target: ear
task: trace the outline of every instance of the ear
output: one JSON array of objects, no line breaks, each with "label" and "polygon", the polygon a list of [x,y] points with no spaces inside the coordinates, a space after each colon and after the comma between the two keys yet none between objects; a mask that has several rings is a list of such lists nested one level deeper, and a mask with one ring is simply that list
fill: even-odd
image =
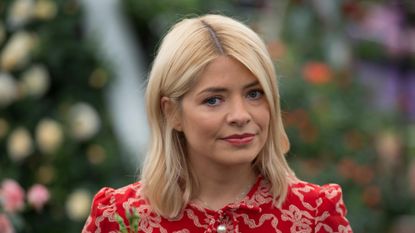
[{"label": "ear", "polygon": [[174,129],[178,131],[182,131],[182,127],[181,120],[179,114],[177,110],[178,109],[177,102],[168,97],[163,96],[160,101],[160,105],[163,113],[163,116],[166,118],[167,124],[171,125]]}]

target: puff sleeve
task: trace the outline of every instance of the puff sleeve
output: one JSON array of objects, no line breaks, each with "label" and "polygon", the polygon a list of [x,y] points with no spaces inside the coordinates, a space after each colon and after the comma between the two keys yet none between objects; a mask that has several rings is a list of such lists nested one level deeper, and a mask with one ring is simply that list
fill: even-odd
[{"label": "puff sleeve", "polygon": [[103,233],[118,232],[119,230],[119,226],[114,218],[117,210],[114,194],[114,189],[105,187],[101,189],[95,196],[92,203],[90,215],[87,219],[83,229],[81,233],[92,233],[99,232]]},{"label": "puff sleeve", "polygon": [[317,199],[317,203],[315,217],[315,233],[324,233],[328,232],[339,233],[351,233],[352,231],[349,221],[346,218],[347,211],[344,203],[342,197],[342,191],[340,186],[336,184],[327,184],[320,187],[319,194]]}]

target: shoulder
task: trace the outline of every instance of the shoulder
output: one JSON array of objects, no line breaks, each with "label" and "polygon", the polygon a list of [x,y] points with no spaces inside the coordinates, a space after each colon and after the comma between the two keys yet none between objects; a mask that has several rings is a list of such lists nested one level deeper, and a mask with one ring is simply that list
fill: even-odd
[{"label": "shoulder", "polygon": [[342,190],[340,185],[332,183],[328,184],[320,185],[315,184],[299,180],[290,184],[288,192],[288,197],[292,198],[296,197],[304,201],[315,201],[319,199],[331,200],[335,202],[342,198]]},{"label": "shoulder", "polygon": [[345,206],[342,199],[342,190],[340,185],[331,183],[329,184],[319,185],[299,180],[290,184],[287,196],[287,201],[290,202],[294,201],[303,203],[310,208],[318,210],[322,210],[327,209],[334,208],[341,214],[346,215],[346,209],[341,207]]},{"label": "shoulder", "polygon": [[350,225],[346,218],[347,210],[343,201],[341,185],[335,184],[329,184],[319,185],[302,181],[296,181],[290,185],[286,201],[284,205],[289,208],[292,206],[296,206],[300,210],[305,210],[312,215],[315,221],[315,226],[316,232],[351,232]]},{"label": "shoulder", "polygon": [[137,183],[130,184],[121,188],[116,189],[108,187],[105,187],[98,191],[93,200],[93,206],[96,205],[107,205],[122,204],[122,203],[127,201],[132,198],[138,198],[141,196],[141,192],[142,186],[141,182],[135,182]]},{"label": "shoulder", "polygon": [[105,187],[98,191],[93,200],[90,214],[84,226],[83,233],[95,232],[99,229],[108,229],[105,232],[113,232],[110,229],[117,233],[119,226],[118,221],[120,217],[125,218],[126,214],[126,210],[130,210],[138,206],[146,206],[146,202],[141,193],[142,187],[141,182],[137,182],[117,189]]}]

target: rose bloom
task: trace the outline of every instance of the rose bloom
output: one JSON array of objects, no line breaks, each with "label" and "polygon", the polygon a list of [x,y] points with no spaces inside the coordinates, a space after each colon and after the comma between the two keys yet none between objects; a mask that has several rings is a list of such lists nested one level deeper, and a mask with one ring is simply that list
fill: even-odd
[{"label": "rose bloom", "polygon": [[61,144],[63,140],[63,132],[62,128],[60,124],[54,120],[50,119],[44,119],[39,122],[39,123],[36,129],[36,140],[39,147],[41,151],[47,154],[48,154],[55,152],[57,148],[58,149]]},{"label": "rose bloom", "polygon": [[5,211],[10,213],[14,213],[23,209],[24,205],[24,191],[19,184],[15,181],[11,179],[7,179],[2,182],[2,183],[0,191],[0,198],[2,201],[3,207]]},{"label": "rose bloom", "polygon": [[33,65],[33,66],[23,73],[21,86],[25,93],[23,94],[27,94],[36,97],[40,97],[44,95],[47,91],[49,89],[50,83],[50,79],[49,74],[46,68],[42,65]]},{"label": "rose bloom", "polygon": [[73,191],[69,196],[66,202],[66,210],[68,215],[71,220],[78,221],[83,220],[87,217],[90,210],[91,200],[92,198],[90,194],[87,190],[82,189],[78,189],[78,190]]},{"label": "rose bloom", "polygon": [[49,200],[50,196],[48,189],[44,186],[40,184],[34,184],[29,190],[27,196],[28,201],[30,205],[34,207],[37,211],[41,211],[48,200]]},{"label": "rose bloom", "polygon": [[26,128],[19,127],[13,131],[10,135],[8,141],[7,148],[9,153],[9,157],[14,161],[20,161],[24,159],[30,155],[33,151],[34,147],[30,133]]},{"label": "rose bloom", "polygon": [[28,59],[31,50],[35,44],[35,40],[34,36],[27,32],[21,31],[13,34],[11,38],[8,41],[6,45],[4,45],[3,50],[0,57],[0,64],[3,70],[9,71],[14,69],[24,64]]},{"label": "rose bloom", "polygon": [[303,75],[306,81],[310,82],[310,83],[318,85],[320,84],[324,84],[328,83],[331,79],[332,74],[330,69],[328,65],[324,63],[318,62],[308,62],[303,68]]},{"label": "rose bloom", "polygon": [[34,15],[39,19],[41,19],[45,20],[53,18],[56,15],[57,11],[57,7],[54,1],[48,0],[45,0],[41,1],[37,1],[35,7],[34,11]]},{"label": "rose bloom", "polygon": [[18,89],[17,88],[17,84],[14,78],[9,74],[0,72],[0,107],[5,107],[14,102],[17,98],[17,93]]},{"label": "rose bloom", "polygon": [[0,214],[0,233],[15,233],[14,229],[8,218],[5,214]]},{"label": "rose bloom", "polygon": [[91,138],[99,131],[101,122],[98,114],[96,110],[90,105],[86,103],[78,103],[71,107],[69,114],[70,120],[70,127],[73,135],[75,139],[82,141],[87,140]]},{"label": "rose bloom", "polygon": [[14,28],[16,28],[24,25],[29,22],[32,17],[33,13],[34,1],[22,0],[18,0],[16,1],[11,1],[15,3],[13,3],[10,9],[10,13],[8,19],[7,19],[9,24]]}]

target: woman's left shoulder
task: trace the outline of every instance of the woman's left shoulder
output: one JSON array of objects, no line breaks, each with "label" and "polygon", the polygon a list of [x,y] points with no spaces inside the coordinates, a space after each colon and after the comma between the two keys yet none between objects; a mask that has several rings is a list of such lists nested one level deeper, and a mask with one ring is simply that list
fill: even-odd
[{"label": "woman's left shoulder", "polygon": [[291,183],[289,187],[289,196],[294,195],[298,197],[303,200],[314,201],[318,202],[315,204],[319,204],[318,199],[323,199],[328,201],[337,202],[342,199],[342,189],[340,185],[334,183],[330,183],[322,185],[311,183],[304,181],[298,180]]},{"label": "woman's left shoulder", "polygon": [[294,204],[313,215],[315,222],[316,232],[352,232],[349,222],[346,217],[347,213],[346,207],[343,201],[342,189],[340,185],[332,183],[320,185],[298,180],[290,185],[287,197],[288,203]]}]

